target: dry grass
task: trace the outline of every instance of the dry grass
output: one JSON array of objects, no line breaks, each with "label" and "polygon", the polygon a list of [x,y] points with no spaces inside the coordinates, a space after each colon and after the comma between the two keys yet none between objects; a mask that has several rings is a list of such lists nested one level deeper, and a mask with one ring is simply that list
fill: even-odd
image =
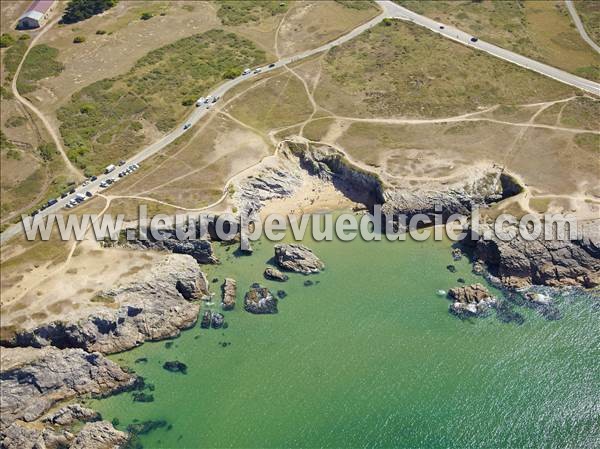
[{"label": "dry grass", "polygon": [[380,24],[367,33],[330,51],[325,60],[321,81],[316,91],[316,99],[320,105],[341,115],[369,117],[436,117],[456,115],[499,104],[512,105],[562,98],[572,95],[573,90],[565,85],[446,39],[413,24],[393,20],[388,26]]}]

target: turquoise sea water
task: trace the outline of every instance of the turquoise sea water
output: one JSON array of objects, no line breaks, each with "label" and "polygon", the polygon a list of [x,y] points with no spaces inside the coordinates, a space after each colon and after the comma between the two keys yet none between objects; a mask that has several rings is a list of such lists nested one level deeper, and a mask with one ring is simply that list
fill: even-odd
[{"label": "turquoise sea water", "polygon": [[[159,426],[138,436],[144,448],[277,448],[281,447],[442,448],[551,448],[591,448],[600,445],[600,309],[595,298],[570,296],[555,299],[562,318],[554,321],[527,307],[513,307],[525,320],[504,322],[493,314],[486,318],[460,320],[448,314],[448,300],[435,293],[456,286],[459,276],[470,282],[484,282],[472,273],[467,260],[453,262],[448,242],[322,242],[309,244],[328,266],[324,272],[311,276],[292,275],[287,283],[266,282],[261,275],[273,253],[271,241],[256,243],[254,256],[236,257],[224,247],[217,248],[223,264],[207,269],[209,279],[219,278],[211,287],[218,295],[225,275],[238,280],[238,304],[233,312],[226,312],[227,330],[190,329],[171,342],[153,342],[110,358],[131,368],[153,385],[153,402],[134,402],[130,392],[88,402],[108,420],[118,418],[118,428],[126,429],[128,425],[154,422]],[[289,294],[280,302],[278,315],[255,316],[243,311],[243,294],[254,281]],[[177,360],[187,364],[187,374],[168,372],[162,368],[164,361]],[[455,263],[458,272],[450,273],[445,267]],[[319,283],[304,287],[306,279]],[[134,362],[146,357],[147,363]],[[219,309],[217,298],[212,308]]]}]

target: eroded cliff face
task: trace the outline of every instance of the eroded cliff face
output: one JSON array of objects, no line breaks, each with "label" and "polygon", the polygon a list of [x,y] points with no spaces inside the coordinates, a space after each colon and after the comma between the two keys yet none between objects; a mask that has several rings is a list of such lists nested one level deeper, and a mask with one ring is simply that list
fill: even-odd
[{"label": "eroded cliff face", "polygon": [[62,320],[49,323],[35,328],[18,331],[14,337],[2,343],[6,346],[36,347],[53,346],[60,348],[81,348],[87,351],[96,351],[106,354],[122,351],[139,345],[146,340],[156,340],[178,335],[182,329],[188,328],[196,322],[200,306],[197,301],[209,293],[206,279],[195,260],[191,256],[171,254],[166,256],[147,273],[143,274],[138,280],[124,286],[98,293],[94,300],[100,304],[97,311],[85,317],[67,316]]}]

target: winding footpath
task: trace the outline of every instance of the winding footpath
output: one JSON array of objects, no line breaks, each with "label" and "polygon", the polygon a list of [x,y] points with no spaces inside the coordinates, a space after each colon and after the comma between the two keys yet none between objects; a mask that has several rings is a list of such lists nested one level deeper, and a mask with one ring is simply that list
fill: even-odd
[{"label": "winding footpath", "polygon": [[42,122],[48,133],[51,137],[68,170],[74,175],[76,180],[82,180],[83,178],[82,174],[75,168],[67,156],[61,141],[53,127],[41,111],[19,93],[17,87],[17,83],[21,70],[28,55],[39,39],[57,23],[61,19],[59,17],[46,25],[31,41],[16,70],[11,85],[11,90],[16,100],[36,115],[38,119]]},{"label": "winding footpath", "polygon": [[[471,41],[472,36],[451,26],[447,26],[428,18],[415,13],[388,0],[380,0],[376,2],[382,8],[382,13],[337,39],[314,49],[305,51],[295,55],[282,58],[268,67],[263,67],[261,72],[248,74],[225,82],[208,94],[214,96],[222,97],[232,88],[244,82],[280,68],[286,68],[287,65],[329,50],[354,38],[377,25],[386,18],[391,18],[409,21],[424,27],[447,38],[534,71],[590,93],[600,96],[600,84],[576,76],[517,54],[480,40]],[[139,164],[156,154],[172,143],[210,112],[210,104],[195,108],[185,121],[186,127],[179,126],[156,142],[148,146],[126,161],[126,165]],[[16,97],[39,117],[48,129],[63,157],[71,168],[76,171],[67,158],[59,139],[42,113],[16,92],[16,75],[12,85]],[[115,177],[115,172],[99,175],[97,180],[76,189],[76,193],[84,194],[89,192],[96,196],[101,190],[100,184],[106,180]],[[67,205],[72,196],[68,196],[37,214],[33,220],[39,220],[50,214],[57,213]],[[1,244],[23,231],[23,223],[18,223],[5,230],[0,236]],[[34,38],[29,48],[49,29],[54,22]]]}]

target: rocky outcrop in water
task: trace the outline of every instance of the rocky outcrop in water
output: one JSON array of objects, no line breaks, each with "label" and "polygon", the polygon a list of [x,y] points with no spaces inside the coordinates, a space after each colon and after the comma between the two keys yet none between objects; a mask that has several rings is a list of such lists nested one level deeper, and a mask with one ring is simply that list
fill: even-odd
[{"label": "rocky outcrop in water", "polygon": [[253,287],[246,293],[244,301],[244,307],[246,311],[256,314],[272,314],[278,312],[277,305],[277,300],[268,289],[258,286]]},{"label": "rocky outcrop in water", "polygon": [[324,263],[306,246],[298,244],[279,244],[274,246],[275,254],[275,261],[278,266],[285,270],[305,274],[317,273],[323,269],[324,269]]},{"label": "rocky outcrop in water", "polygon": [[450,307],[450,312],[460,316],[477,315],[481,314],[485,312],[496,303],[496,300],[484,286],[480,284],[475,284],[467,286],[453,288],[448,291],[448,295],[453,301]]},{"label": "rocky outcrop in water", "polygon": [[236,301],[237,288],[237,284],[235,280],[231,278],[226,278],[222,286],[222,306],[223,310],[230,310],[234,309]]},{"label": "rocky outcrop in water", "polygon": [[285,274],[283,273],[279,270],[273,267],[267,267],[265,270],[263,276],[264,274],[265,279],[281,282],[285,282],[290,278]]},{"label": "rocky outcrop in water", "polygon": [[492,233],[488,241],[480,236],[475,236],[475,240],[464,242],[471,247],[474,253],[475,260],[486,265],[489,272],[500,280],[504,286],[515,288],[527,286],[531,284],[557,287],[562,286],[579,286],[590,288],[600,284],[600,221],[594,221],[580,228],[580,238],[571,241],[551,240],[545,240],[543,233],[536,240],[525,240],[520,234],[508,241],[502,241]]},{"label": "rocky outcrop in water", "polygon": [[0,383],[2,394],[0,398],[0,420],[3,426],[7,426],[16,420],[33,421],[39,418],[56,403],[84,394],[100,395],[130,387],[135,383],[135,377],[124,371],[116,364],[98,353],[88,353],[80,349],[60,349],[52,347],[38,348],[2,348],[2,371],[0,375]]},{"label": "rocky outcrop in water", "polygon": [[204,297],[208,292],[205,278],[194,259],[190,256],[173,254],[165,257],[141,278],[125,286],[102,292],[98,297],[108,305],[84,318],[76,317],[72,319],[68,317],[33,329],[18,332],[13,339],[2,343],[6,345],[41,347],[51,345],[61,348],[77,347],[106,354],[122,351],[139,345],[146,340],[157,340],[178,335],[182,329],[188,328],[196,322],[199,310],[199,304],[193,301]]}]

